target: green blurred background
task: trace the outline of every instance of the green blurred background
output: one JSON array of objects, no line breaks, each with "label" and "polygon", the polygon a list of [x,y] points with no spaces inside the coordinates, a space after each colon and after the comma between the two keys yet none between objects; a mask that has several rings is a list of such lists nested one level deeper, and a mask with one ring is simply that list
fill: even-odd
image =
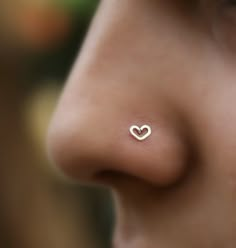
[{"label": "green blurred background", "polygon": [[0,46],[0,114],[0,195],[1,199],[0,208],[0,247],[9,248],[75,248],[79,247],[88,248],[111,247],[110,243],[113,224],[113,215],[112,202],[108,192],[96,189],[87,188],[67,182],[56,173],[48,162],[45,150],[45,137],[49,120],[67,76],[80,48],[89,25],[99,3],[97,0],[0,0],[0,29],[1,33]]}]

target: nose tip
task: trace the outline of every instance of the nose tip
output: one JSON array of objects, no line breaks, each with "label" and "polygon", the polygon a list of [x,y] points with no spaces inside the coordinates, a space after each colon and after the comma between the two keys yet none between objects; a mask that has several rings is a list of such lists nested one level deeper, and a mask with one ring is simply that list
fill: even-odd
[{"label": "nose tip", "polygon": [[47,140],[48,155],[50,159],[57,168],[70,178],[83,182],[91,181],[93,177],[98,171],[102,170],[101,163],[104,166],[105,161],[102,162],[106,156],[106,152],[109,152],[104,141],[100,140],[102,139],[101,130],[99,130],[95,124],[91,129],[89,123],[82,125],[79,120],[71,118],[66,118],[61,121],[57,117],[53,119],[53,120],[49,128]]},{"label": "nose tip", "polygon": [[118,124],[114,123],[110,120],[114,119],[112,111],[105,111],[101,112],[96,106],[92,107],[80,106],[75,109],[70,104],[69,110],[64,105],[64,101],[61,101],[48,129],[47,142],[47,147],[50,160],[55,164],[57,168],[70,178],[77,180],[83,183],[91,183],[94,179],[96,175],[105,170],[116,170],[116,160],[114,156],[118,153],[120,145],[120,137]]},{"label": "nose tip", "polygon": [[[115,111],[109,114],[97,114],[93,111],[89,111],[84,115],[75,115],[68,111],[59,110],[55,116],[50,126],[48,134],[48,149],[49,155],[58,168],[68,177],[83,183],[96,183],[96,179],[98,175],[106,174],[108,172],[123,174],[143,180],[152,184],[164,186],[174,183],[183,175],[185,170],[188,156],[186,147],[179,135],[170,130],[160,126],[152,121],[148,123],[151,127],[152,131],[151,135],[146,139],[142,141],[136,139],[131,135],[130,130],[132,124],[128,118],[114,113]],[[137,119],[135,124],[141,127],[144,123]],[[126,121],[115,121],[116,119]]]}]

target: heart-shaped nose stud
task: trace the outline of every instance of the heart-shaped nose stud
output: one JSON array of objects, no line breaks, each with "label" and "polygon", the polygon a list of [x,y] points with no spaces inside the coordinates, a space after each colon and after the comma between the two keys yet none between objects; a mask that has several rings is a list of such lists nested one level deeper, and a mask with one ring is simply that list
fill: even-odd
[{"label": "heart-shaped nose stud", "polygon": [[[152,131],[150,126],[148,125],[144,125],[141,127],[139,127],[135,125],[134,125],[130,127],[130,131],[131,135],[139,141],[142,141],[146,139],[151,135]],[[146,133],[145,131],[146,129]]]}]

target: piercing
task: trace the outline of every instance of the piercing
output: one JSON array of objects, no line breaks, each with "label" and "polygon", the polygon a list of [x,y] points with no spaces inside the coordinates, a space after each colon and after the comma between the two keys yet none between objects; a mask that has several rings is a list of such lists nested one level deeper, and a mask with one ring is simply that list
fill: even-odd
[{"label": "piercing", "polygon": [[[148,125],[144,125],[141,127],[135,126],[137,125],[132,125],[130,128],[130,132],[133,137],[140,141],[142,141],[146,139],[151,135],[152,131],[150,126]],[[147,131],[144,135],[143,132],[144,130],[148,130]]]}]

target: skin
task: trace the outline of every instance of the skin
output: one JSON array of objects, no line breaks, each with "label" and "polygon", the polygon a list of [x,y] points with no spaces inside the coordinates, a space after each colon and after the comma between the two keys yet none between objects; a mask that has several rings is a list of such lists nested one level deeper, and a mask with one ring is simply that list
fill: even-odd
[{"label": "skin", "polygon": [[[223,1],[213,0],[206,1],[162,0],[103,0],[101,4],[81,53],[73,69],[63,92],[49,130],[48,139],[49,156],[66,176],[81,183],[104,185],[112,189],[117,208],[117,221],[113,245],[118,248],[147,248],[151,247],[170,248],[227,248],[236,247],[236,219],[235,215],[236,203],[236,117],[235,113],[236,95],[236,6],[227,0]],[[129,134],[129,126],[134,125],[141,126],[148,123],[152,128],[152,135],[142,142],[136,140]]]}]

